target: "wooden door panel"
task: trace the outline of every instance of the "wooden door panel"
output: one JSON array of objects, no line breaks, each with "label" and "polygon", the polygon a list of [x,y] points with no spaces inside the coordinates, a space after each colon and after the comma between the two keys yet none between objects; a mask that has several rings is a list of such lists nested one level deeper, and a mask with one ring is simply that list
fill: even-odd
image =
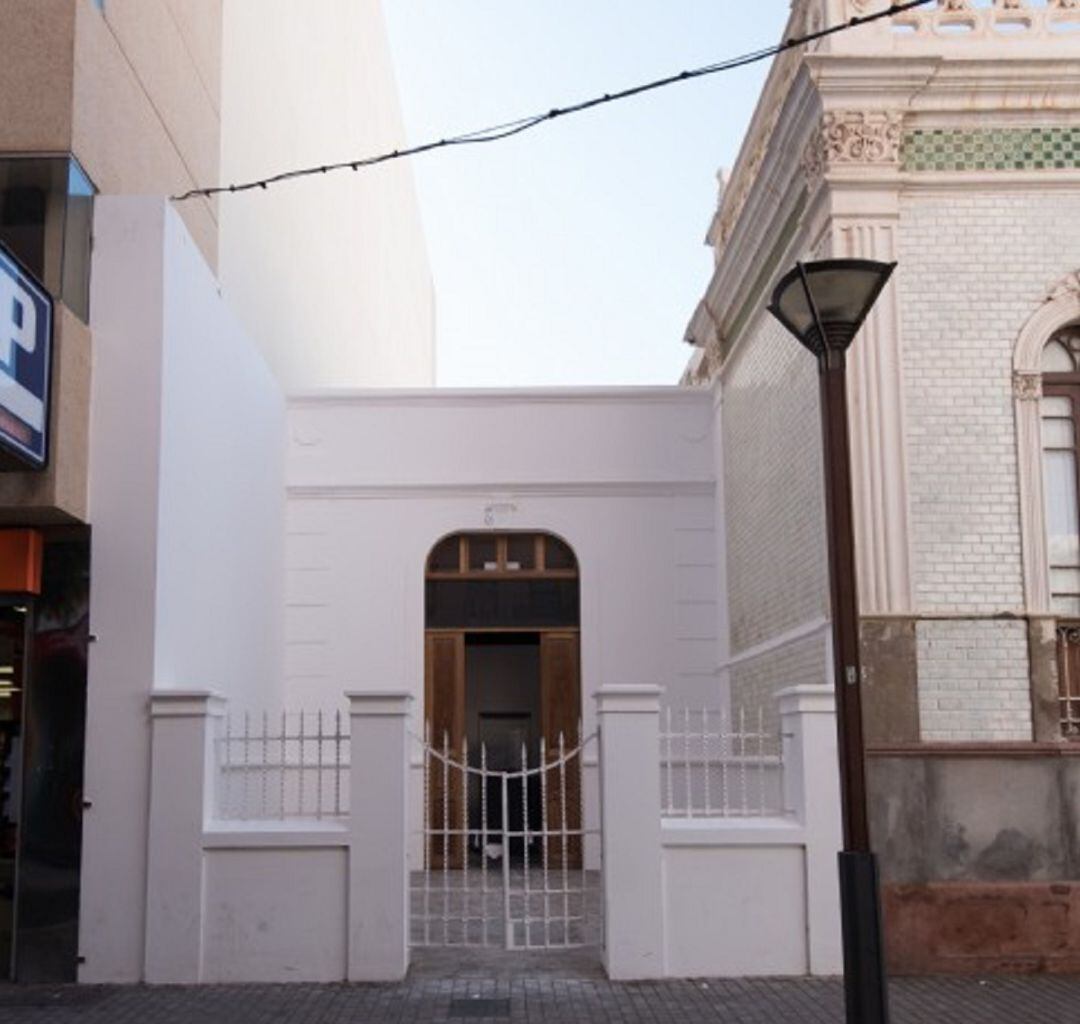
[{"label": "wooden door panel", "polygon": [[[542,728],[549,763],[557,759],[561,735],[565,751],[574,750],[580,743],[580,675],[578,634],[546,632],[541,635],[540,657],[541,663],[541,706]],[[566,763],[565,773],[555,769],[547,774],[546,814],[549,829],[560,829],[564,822],[567,830],[579,831],[583,821],[581,755]],[[574,835],[565,840],[556,836],[548,840],[548,866],[569,868],[580,869],[582,862],[582,843],[579,835]]]},{"label": "wooden door panel", "polygon": [[[446,749],[455,761],[461,762],[465,729],[465,653],[464,634],[460,632],[428,633],[425,640],[425,705],[426,733],[433,747],[441,753]],[[434,832],[444,829],[461,829],[464,810],[462,773],[452,768],[446,769],[439,758],[431,758],[428,775],[428,828]],[[463,836],[434,836],[430,840],[427,852],[430,867],[460,869],[463,864],[466,845]]]}]

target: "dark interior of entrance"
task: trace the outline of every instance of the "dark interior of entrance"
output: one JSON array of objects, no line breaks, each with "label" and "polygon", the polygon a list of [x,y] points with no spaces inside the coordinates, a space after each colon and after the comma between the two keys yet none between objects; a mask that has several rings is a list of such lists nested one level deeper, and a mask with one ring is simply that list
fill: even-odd
[{"label": "dark interior of entrance", "polygon": [[[580,742],[581,690],[579,663],[579,605],[577,561],[568,545],[551,535],[526,533],[455,534],[438,543],[429,557],[426,580],[425,720],[433,747],[478,768],[482,759],[489,771],[520,772],[524,764],[533,770],[540,762],[542,748],[546,764]],[[489,830],[501,839],[503,813],[501,783],[489,779],[487,794],[479,777],[470,777],[464,799],[459,788],[434,779],[428,795],[430,823],[469,821],[469,843],[447,840],[446,856],[456,868],[485,856],[481,834]],[[573,765],[565,792],[542,792],[538,775],[508,783],[506,815],[512,831],[540,832],[545,820],[581,829],[580,765]],[[511,860],[525,858],[524,840],[515,836],[509,843]],[[572,861],[580,862],[580,843],[575,840],[569,846]],[[438,846],[432,858],[441,863],[445,852]],[[530,840],[530,855],[541,842],[536,836]]]},{"label": "dark interior of entrance", "polygon": [[[516,771],[538,764],[542,731],[540,672],[540,634],[536,632],[515,633],[467,633],[465,639],[465,674],[466,734],[471,763],[479,765],[481,757],[489,770]],[[529,829],[539,832],[542,822],[540,780],[536,776],[523,783],[515,780],[508,787],[508,817],[510,822],[528,821]],[[502,828],[501,790],[496,780],[487,780],[487,792],[481,800],[479,777],[470,779],[469,813],[471,830],[481,830],[481,815],[488,809],[487,822],[494,832]],[[510,850],[513,861],[523,859],[524,849],[521,840],[511,840]],[[479,861],[481,840],[474,835],[468,852],[471,860]]]}]

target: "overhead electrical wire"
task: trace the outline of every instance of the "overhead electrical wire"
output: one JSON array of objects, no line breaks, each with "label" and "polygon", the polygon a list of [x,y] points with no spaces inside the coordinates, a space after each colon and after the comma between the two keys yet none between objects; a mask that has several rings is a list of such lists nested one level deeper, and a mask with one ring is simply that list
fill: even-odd
[{"label": "overhead electrical wire", "polygon": [[855,16],[844,22],[784,40],[778,44],[719,62],[684,71],[579,102],[474,131],[362,158],[306,167],[282,172],[260,179],[225,185],[192,189],[171,197],[174,201],[261,189],[290,180],[344,170],[356,170],[444,148],[496,142],[525,132],[546,122],[680,83],[735,69],[770,58],[790,49],[931,3],[937,0],[904,0],[881,10],[865,15]]}]

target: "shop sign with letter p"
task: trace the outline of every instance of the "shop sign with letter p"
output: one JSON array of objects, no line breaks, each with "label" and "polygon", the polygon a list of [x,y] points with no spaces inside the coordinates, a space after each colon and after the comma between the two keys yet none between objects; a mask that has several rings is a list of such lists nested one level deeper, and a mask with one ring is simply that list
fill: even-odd
[{"label": "shop sign with letter p", "polygon": [[48,444],[49,394],[52,338],[53,300],[47,291],[18,262],[4,246],[0,243],[0,468],[42,468],[46,465]]}]

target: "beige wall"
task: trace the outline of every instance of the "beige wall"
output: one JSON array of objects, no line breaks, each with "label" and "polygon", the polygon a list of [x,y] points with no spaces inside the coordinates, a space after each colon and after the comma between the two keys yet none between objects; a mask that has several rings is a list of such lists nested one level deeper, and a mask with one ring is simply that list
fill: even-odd
[{"label": "beige wall", "polygon": [[[221,199],[221,277],[225,293],[261,346],[284,387],[289,390],[322,386],[425,385],[433,382],[433,300],[426,253],[410,168],[404,161],[361,171],[325,175]],[[308,7],[288,0],[225,0],[222,173],[227,181],[259,178],[291,168],[340,161],[402,146],[404,137],[386,36],[378,0],[320,0],[317,19]]]},{"label": "beige wall", "polygon": [[0,0],[0,152],[62,152],[70,148],[75,9],[74,0]]},{"label": "beige wall", "polygon": [[[101,12],[88,0],[76,0],[75,79],[72,121],[72,149],[102,194],[166,194],[217,183],[220,142],[220,78],[221,0],[107,0]],[[217,228],[214,207],[206,200],[194,200],[180,205],[180,213],[208,262],[216,266]]]},{"label": "beige wall", "polygon": [[[218,176],[220,123],[221,0],[108,0],[101,11],[89,0],[0,0],[0,153],[74,153],[101,194],[170,194],[197,185],[215,184]],[[216,263],[217,235],[215,211],[209,202],[201,200],[185,204],[181,214],[210,263]]]}]

